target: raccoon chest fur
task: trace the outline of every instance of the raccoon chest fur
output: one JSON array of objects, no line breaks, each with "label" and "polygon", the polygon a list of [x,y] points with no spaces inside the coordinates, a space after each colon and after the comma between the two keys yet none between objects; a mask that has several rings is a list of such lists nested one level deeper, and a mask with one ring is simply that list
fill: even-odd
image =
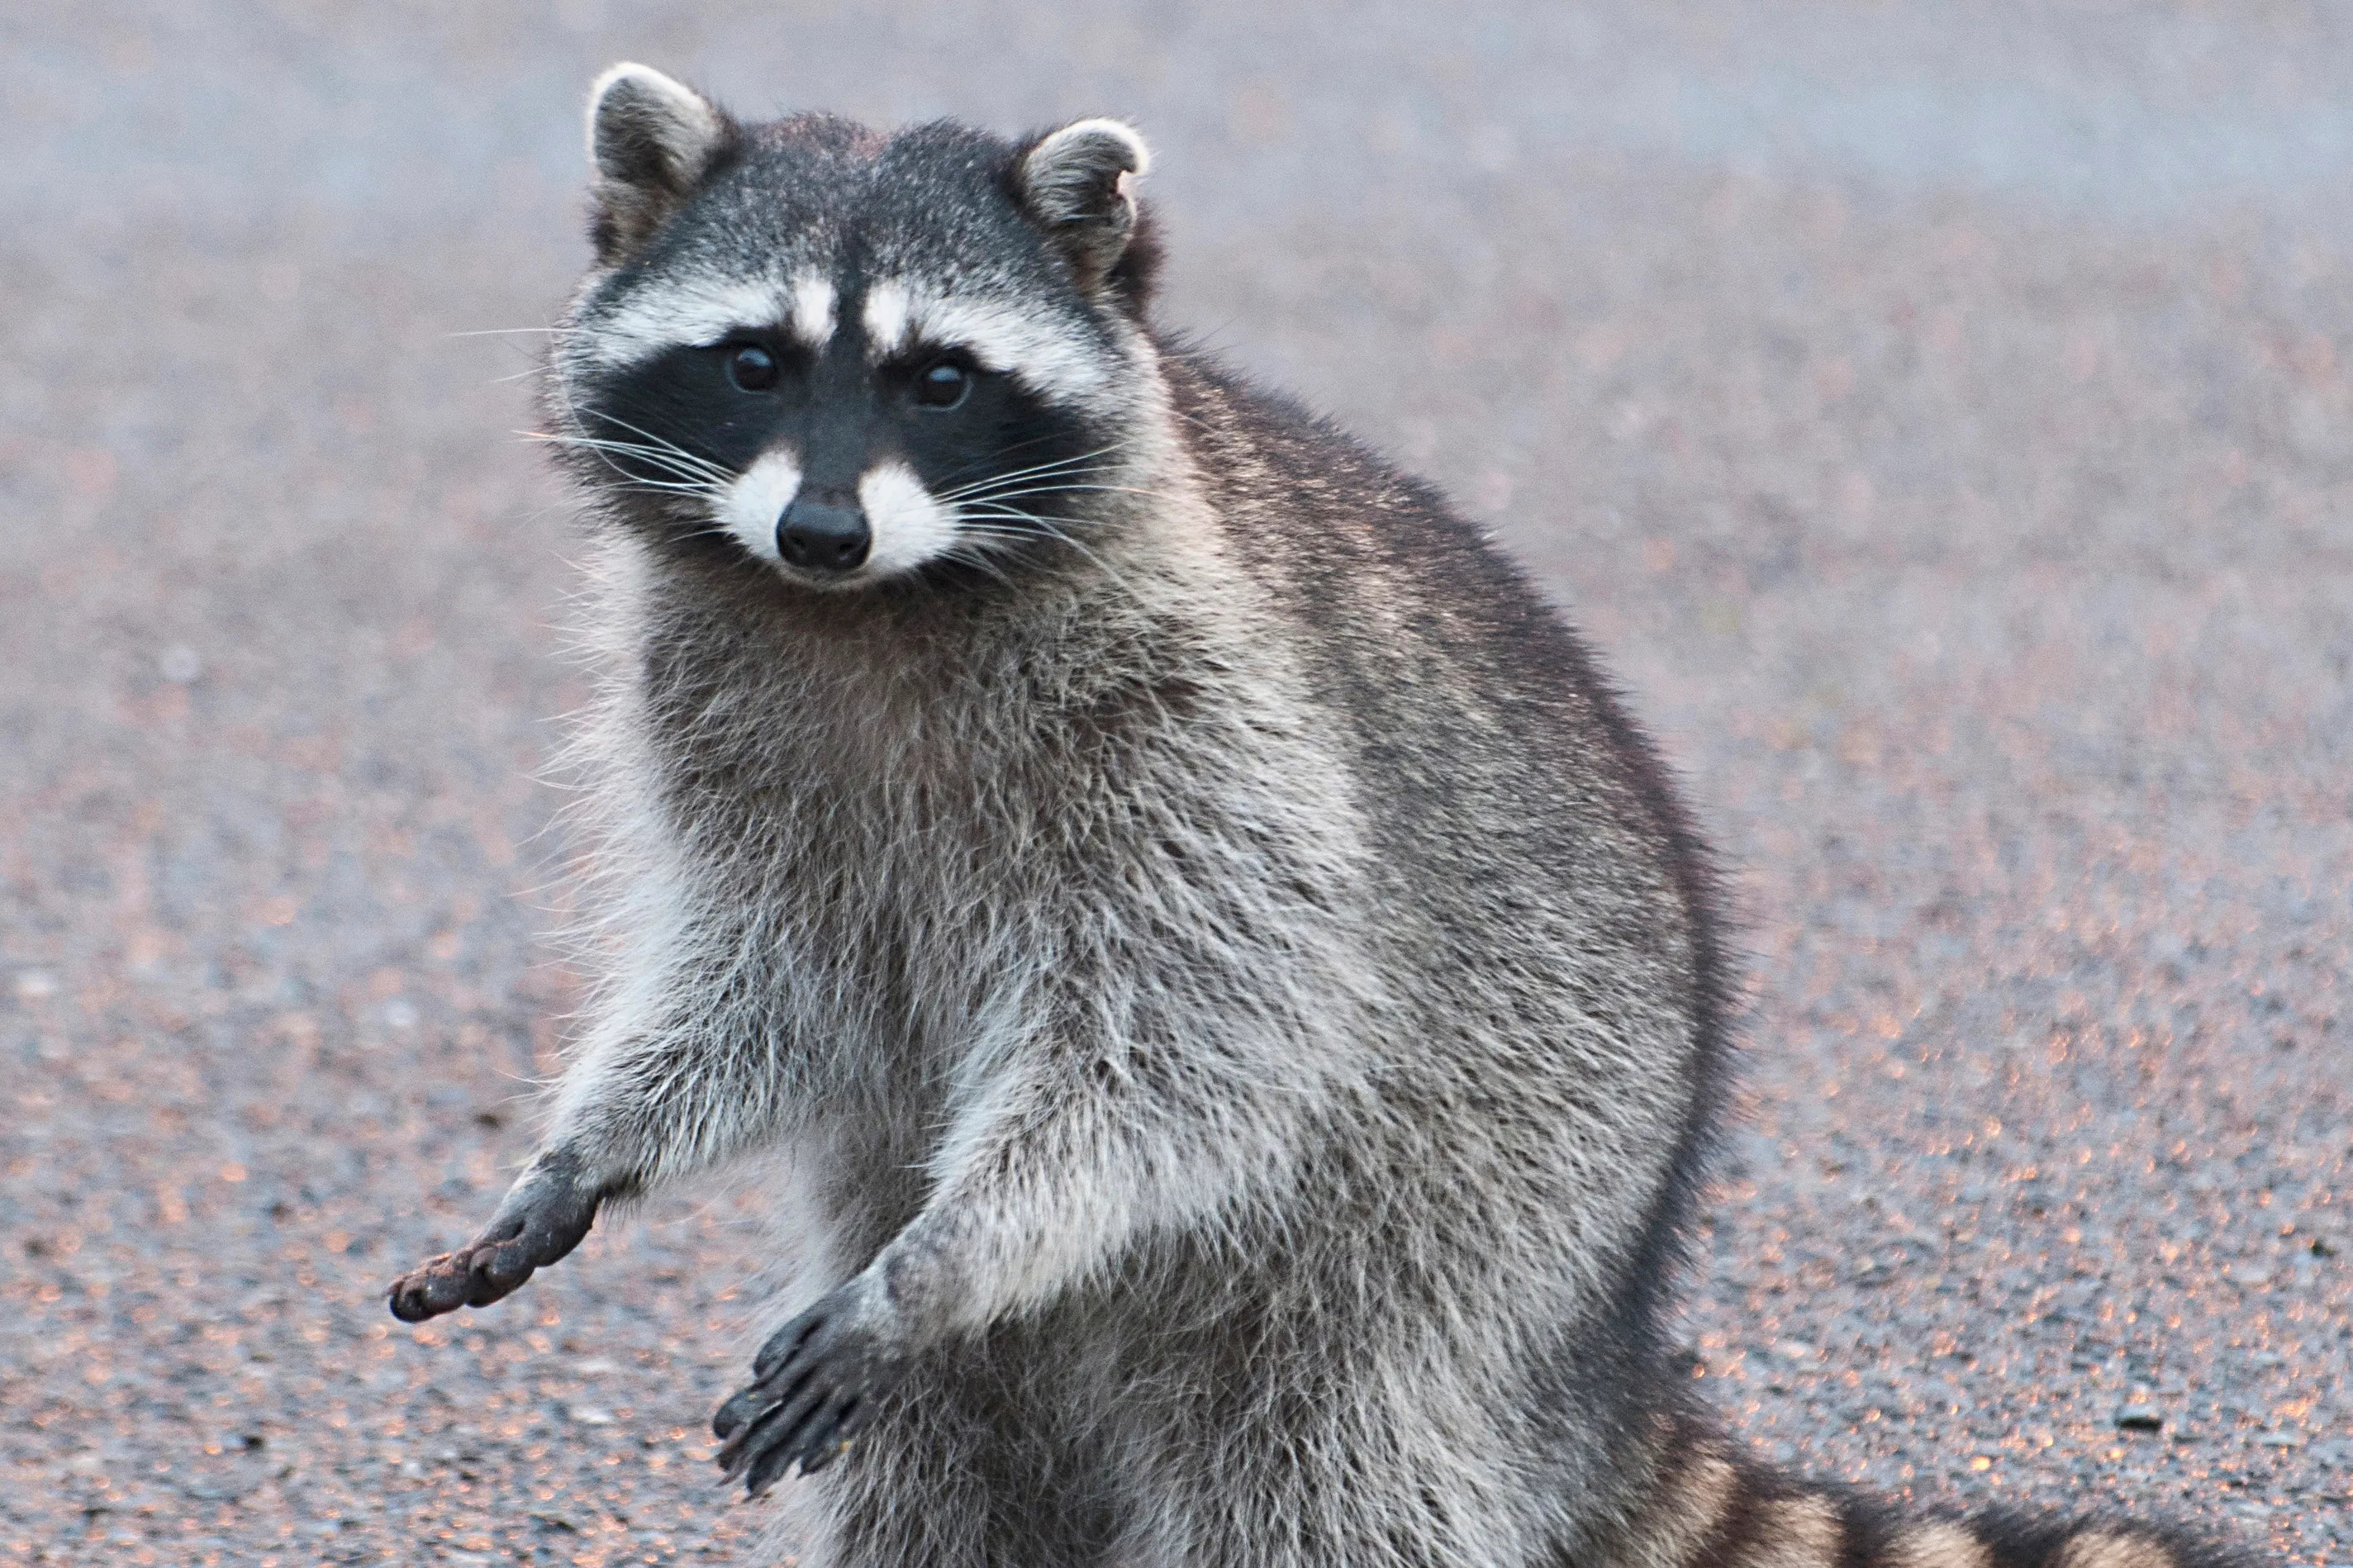
[{"label": "raccoon chest fur", "polygon": [[1318,1058],[1358,1058],[1381,986],[1363,937],[1373,879],[1337,750],[1301,707],[1297,674],[1217,622],[1103,607],[1059,583],[979,585],[962,602],[929,595],[838,605],[788,621],[744,616],[723,589],[656,580],[638,546],[623,541],[606,563],[609,606],[633,642],[596,731],[608,775],[633,779],[632,854],[681,905],[669,970],[680,995],[762,1029],[805,1117],[833,1125],[828,1147],[856,1146],[858,1127],[948,1124],[1009,1052],[1050,1045],[1093,1055],[1085,1071],[1142,1073],[1210,1031],[1292,1055],[1312,1078]]}]

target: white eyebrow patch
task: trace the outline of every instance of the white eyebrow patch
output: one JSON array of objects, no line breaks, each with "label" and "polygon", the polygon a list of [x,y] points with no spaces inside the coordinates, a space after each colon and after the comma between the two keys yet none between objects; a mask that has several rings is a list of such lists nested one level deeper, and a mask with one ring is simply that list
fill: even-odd
[{"label": "white eyebrow patch", "polygon": [[905,344],[911,323],[911,300],[906,287],[895,279],[883,279],[870,286],[861,314],[871,356],[880,358],[897,353]]},{"label": "white eyebrow patch", "polygon": [[723,489],[714,512],[717,522],[754,557],[774,565],[781,563],[776,536],[782,515],[797,495],[803,479],[796,453],[779,448],[765,453]]},{"label": "white eyebrow patch", "polygon": [[913,569],[943,554],[956,542],[957,531],[954,515],[933,497],[917,475],[899,459],[884,459],[860,478],[858,493],[871,538],[864,575],[887,576]]},{"label": "white eyebrow patch", "polygon": [[[738,330],[772,328],[787,318],[794,301],[786,289],[773,280],[661,284],[644,289],[607,317],[588,322],[575,335],[593,363],[617,369],[672,348],[714,344]],[[829,324],[831,317],[830,286],[825,311]]]},{"label": "white eyebrow patch", "polygon": [[791,287],[792,335],[812,350],[822,352],[836,331],[836,288],[829,279],[811,270],[796,275]]},{"label": "white eyebrow patch", "polygon": [[1097,344],[1078,325],[1054,314],[987,296],[941,294],[903,279],[885,279],[869,287],[862,313],[871,355],[879,360],[902,352],[918,341],[966,352],[986,369],[1013,374],[1039,395],[1063,403],[1086,404],[1101,399],[1110,384],[1110,370]]}]

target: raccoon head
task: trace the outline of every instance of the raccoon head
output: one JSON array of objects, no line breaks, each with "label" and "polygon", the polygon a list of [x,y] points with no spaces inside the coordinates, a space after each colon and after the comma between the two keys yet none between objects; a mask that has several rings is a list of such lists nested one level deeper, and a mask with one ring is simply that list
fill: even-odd
[{"label": "raccoon head", "polygon": [[548,397],[560,451],[617,517],[672,549],[728,560],[807,589],[845,590],[910,579],[951,583],[1089,548],[1085,534],[1116,521],[1161,409],[1157,363],[1141,321],[1155,252],[1132,187],[1149,163],[1143,138],[1120,121],[1087,119],[1017,144],[948,122],[883,135],[822,115],[747,127],[659,71],[627,63],[604,73],[592,90],[588,117],[596,263],[558,332]]}]

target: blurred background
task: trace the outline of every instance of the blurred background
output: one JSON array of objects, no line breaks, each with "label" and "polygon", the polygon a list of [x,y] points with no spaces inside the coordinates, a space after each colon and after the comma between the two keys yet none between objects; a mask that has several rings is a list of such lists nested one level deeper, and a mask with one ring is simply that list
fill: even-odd
[{"label": "blurred background", "polygon": [[2347,4],[1938,0],[1385,5],[419,5],[11,3],[0,16],[0,1563],[748,1562],[764,1511],[722,1491],[703,1423],[737,1375],[763,1246],[742,1205],[691,1194],[651,1205],[497,1310],[410,1330],[380,1304],[392,1273],[470,1235],[529,1145],[528,1085],[552,1067],[573,989],[543,946],[567,847],[542,773],[583,684],[566,658],[568,507],[525,429],[538,341],[583,263],[580,96],[596,68],[628,57],[690,77],[749,115],[822,106],[883,122],[952,114],[1008,131],[1110,111],[1145,130],[1172,256],[1160,318],[1341,418],[1489,522],[1602,647],[1733,864],[1749,965],[1747,1091],[1710,1203],[1687,1323],[1695,1378],[1766,1456],[1933,1502],[2105,1503],[2226,1521],[2306,1564],[2353,1563],[2353,28]]}]

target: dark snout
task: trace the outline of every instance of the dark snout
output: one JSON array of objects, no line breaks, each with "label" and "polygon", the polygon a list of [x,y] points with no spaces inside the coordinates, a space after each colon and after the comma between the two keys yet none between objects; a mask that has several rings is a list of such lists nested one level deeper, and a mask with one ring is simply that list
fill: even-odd
[{"label": "dark snout", "polygon": [[826,500],[804,496],[794,500],[779,520],[776,546],[783,560],[795,568],[816,573],[847,573],[862,564],[870,552],[871,536],[861,509],[855,504],[842,505]]}]

